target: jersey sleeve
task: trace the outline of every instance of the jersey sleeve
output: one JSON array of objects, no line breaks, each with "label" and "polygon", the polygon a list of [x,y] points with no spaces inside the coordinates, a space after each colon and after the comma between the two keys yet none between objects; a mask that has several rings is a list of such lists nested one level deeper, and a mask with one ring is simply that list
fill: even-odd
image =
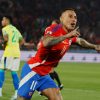
[{"label": "jersey sleeve", "polygon": [[4,29],[2,29],[2,32],[3,36],[8,35],[7,31]]},{"label": "jersey sleeve", "polygon": [[48,35],[52,34],[51,27],[47,27],[45,30],[44,35]]},{"label": "jersey sleeve", "polygon": [[18,33],[19,40],[21,40],[23,37],[19,31],[17,29]]},{"label": "jersey sleeve", "polygon": [[19,34],[19,39],[22,39],[24,37],[20,34],[22,33]]},{"label": "jersey sleeve", "polygon": [[76,43],[78,37],[74,37],[70,39],[72,40],[72,43]]},{"label": "jersey sleeve", "polygon": [[54,25],[52,25],[46,28],[44,34],[45,37],[47,35],[52,36],[56,36],[57,35],[56,32],[57,31],[59,27],[58,28],[56,24]]}]

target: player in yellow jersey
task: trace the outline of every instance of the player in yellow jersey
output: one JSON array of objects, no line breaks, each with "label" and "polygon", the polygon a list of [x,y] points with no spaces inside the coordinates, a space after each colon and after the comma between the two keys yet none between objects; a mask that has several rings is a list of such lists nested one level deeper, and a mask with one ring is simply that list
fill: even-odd
[{"label": "player in yellow jersey", "polygon": [[23,38],[21,34],[16,27],[11,24],[12,20],[10,16],[5,16],[2,18],[2,22],[1,23],[3,27],[2,30],[2,32],[4,40],[4,45],[6,45],[5,48],[5,50],[1,60],[0,71],[0,96],[2,96],[2,88],[5,78],[5,70],[10,70],[11,72],[12,77],[15,90],[15,93],[12,99],[15,100],[17,97],[17,92],[18,88],[19,80],[17,73],[18,69],[19,69],[20,61],[20,45],[24,44],[27,45],[29,44],[27,43],[25,43]]}]

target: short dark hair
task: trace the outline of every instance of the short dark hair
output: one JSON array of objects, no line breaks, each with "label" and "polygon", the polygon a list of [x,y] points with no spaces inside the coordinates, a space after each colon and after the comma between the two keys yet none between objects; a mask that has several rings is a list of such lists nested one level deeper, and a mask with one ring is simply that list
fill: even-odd
[{"label": "short dark hair", "polygon": [[62,9],[60,12],[59,16],[61,16],[62,13],[68,10],[70,10],[76,12],[77,12],[76,9],[72,8],[64,8],[66,9]]},{"label": "short dark hair", "polygon": [[12,17],[8,15],[6,15],[2,16],[8,19],[10,23],[13,23]]},{"label": "short dark hair", "polygon": [[77,12],[76,11],[76,9],[72,8],[68,8],[63,10],[64,11],[69,10]]}]

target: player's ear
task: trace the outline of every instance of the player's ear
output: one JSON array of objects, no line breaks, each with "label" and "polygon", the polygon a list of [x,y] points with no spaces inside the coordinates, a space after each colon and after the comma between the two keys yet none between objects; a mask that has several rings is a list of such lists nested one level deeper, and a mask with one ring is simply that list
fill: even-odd
[{"label": "player's ear", "polygon": [[60,16],[60,21],[62,24],[62,16]]}]

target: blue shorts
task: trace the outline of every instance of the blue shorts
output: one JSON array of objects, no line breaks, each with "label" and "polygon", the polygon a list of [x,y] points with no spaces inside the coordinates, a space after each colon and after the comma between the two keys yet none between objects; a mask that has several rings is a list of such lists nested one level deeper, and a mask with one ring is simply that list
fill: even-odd
[{"label": "blue shorts", "polygon": [[18,95],[24,97],[25,98],[29,98],[30,99],[31,98],[33,93],[34,93],[35,90],[40,91],[42,91],[48,88],[58,88],[58,87],[51,77],[48,75],[42,76],[38,74],[30,69],[28,64],[25,64],[22,69],[21,76],[21,80],[19,84]]}]

